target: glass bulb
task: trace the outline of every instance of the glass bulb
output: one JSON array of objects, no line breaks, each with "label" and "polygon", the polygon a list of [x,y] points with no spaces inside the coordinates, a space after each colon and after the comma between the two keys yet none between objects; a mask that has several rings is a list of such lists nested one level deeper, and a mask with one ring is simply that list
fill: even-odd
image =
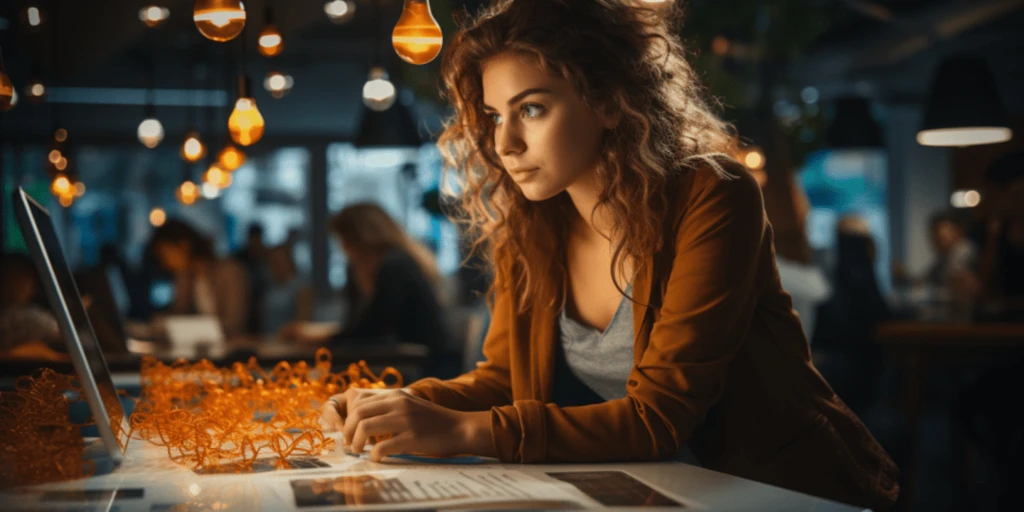
[{"label": "glass bulb", "polygon": [[441,29],[431,12],[429,0],[405,0],[403,11],[393,31],[392,38],[393,46],[397,54],[404,60],[412,64],[421,65],[432,61],[440,52],[443,41]]},{"label": "glass bulb", "polygon": [[228,41],[238,36],[244,28],[246,20],[246,12],[240,0],[196,0],[193,17],[195,25],[202,35],[209,39],[219,42]]},{"label": "glass bulb", "polygon": [[264,87],[271,95],[273,97],[278,99],[286,95],[293,85],[293,81],[292,77],[277,71],[271,71],[266,76],[264,80]]},{"label": "glass bulb", "polygon": [[140,123],[137,130],[137,135],[140,142],[148,148],[155,148],[162,140],[164,136],[164,130],[160,121],[155,118],[147,118]]},{"label": "glass bulb", "polygon": [[393,105],[396,99],[396,90],[394,86],[388,79],[388,74],[380,67],[371,69],[368,81],[364,84],[363,91],[363,100],[365,105],[372,110],[377,111],[385,111]]},{"label": "glass bulb", "polygon": [[177,189],[176,194],[178,201],[184,205],[191,205],[195,203],[199,197],[199,188],[196,184],[189,180],[182,183]]},{"label": "glass bulb", "polygon": [[273,57],[282,53],[283,49],[283,39],[277,28],[273,25],[269,24],[261,30],[258,47],[260,54],[266,57]]},{"label": "glass bulb", "polygon": [[344,24],[351,20],[355,13],[356,6],[354,2],[350,0],[329,0],[324,5],[324,10],[328,17],[333,23],[340,24]]},{"label": "glass bulb", "polygon": [[246,155],[240,150],[229,143],[221,150],[217,157],[217,162],[220,167],[229,172],[238,169],[246,161]]},{"label": "glass bulb", "polygon": [[0,71],[0,111],[9,111],[16,105],[16,92],[12,82],[5,72]]},{"label": "glass bulb", "polygon": [[67,195],[71,194],[73,190],[73,186],[69,178],[62,174],[58,174],[53,181],[51,185],[51,192],[57,196]]},{"label": "glass bulb", "polygon": [[191,163],[195,163],[206,155],[206,147],[202,142],[197,131],[193,130],[189,132],[184,141],[180,152],[181,158],[187,162]]},{"label": "glass bulb", "polygon": [[236,101],[235,108],[228,120],[228,126],[232,140],[243,146],[248,146],[258,141],[262,138],[265,124],[264,120],[257,107],[255,102],[252,98],[242,97]]},{"label": "glass bulb", "polygon": [[159,27],[169,16],[169,10],[165,7],[154,5],[150,5],[139,9],[139,19],[146,25],[151,28]]},{"label": "glass bulb", "polygon": [[44,100],[46,93],[46,87],[40,79],[36,78],[27,84],[25,90],[26,96],[31,103],[40,103]]},{"label": "glass bulb", "polygon": [[157,227],[162,226],[166,221],[166,213],[163,209],[159,207],[154,207],[151,211],[149,215],[149,219],[152,226]]}]

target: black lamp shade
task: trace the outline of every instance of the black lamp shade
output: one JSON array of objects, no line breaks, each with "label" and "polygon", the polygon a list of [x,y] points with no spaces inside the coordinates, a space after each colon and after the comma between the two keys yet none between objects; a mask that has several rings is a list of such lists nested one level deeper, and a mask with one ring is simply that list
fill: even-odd
[{"label": "black lamp shade", "polygon": [[835,111],[832,122],[826,130],[826,141],[832,148],[841,149],[866,148],[879,148],[884,147],[880,129],[871,114],[868,99],[857,97],[844,97],[836,100],[834,107]]},{"label": "black lamp shade", "polygon": [[1012,136],[993,76],[986,61],[981,56],[958,56],[947,59],[941,64],[933,80],[918,140],[921,144],[943,146],[964,146],[1006,141]]},{"label": "black lamp shade", "polygon": [[363,109],[363,115],[355,142],[356,147],[419,147],[424,141],[418,131],[412,114],[407,106],[399,100],[390,108],[382,112],[375,111],[365,107]]}]

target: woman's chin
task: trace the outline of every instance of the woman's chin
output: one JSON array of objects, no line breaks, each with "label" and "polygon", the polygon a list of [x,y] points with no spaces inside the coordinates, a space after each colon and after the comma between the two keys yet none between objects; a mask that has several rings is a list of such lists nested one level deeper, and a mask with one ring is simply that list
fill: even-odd
[{"label": "woman's chin", "polygon": [[549,199],[559,193],[562,190],[555,190],[550,187],[542,186],[541,184],[533,183],[521,183],[519,186],[522,193],[526,199],[532,202],[539,202]]}]

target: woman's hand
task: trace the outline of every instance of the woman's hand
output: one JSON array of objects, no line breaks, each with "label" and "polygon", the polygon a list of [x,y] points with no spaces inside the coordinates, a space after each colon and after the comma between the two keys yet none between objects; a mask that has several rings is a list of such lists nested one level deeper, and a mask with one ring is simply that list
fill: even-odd
[{"label": "woman's hand", "polygon": [[320,415],[320,423],[324,432],[337,432],[342,431],[345,419],[348,415],[349,405],[362,398],[384,393],[395,393],[401,390],[396,389],[373,389],[349,388],[346,392],[334,395],[321,406]]},{"label": "woman's hand", "polygon": [[[331,401],[325,405],[334,408],[333,414],[329,411],[322,411],[322,421],[329,426],[340,424],[343,435],[353,453],[361,453],[371,438],[378,438],[370,453],[372,460],[379,461],[389,455],[403,453],[415,453],[436,456],[448,456],[467,453],[488,456],[494,456],[491,434],[489,411],[475,412],[464,412],[451,410],[413,395],[403,389],[371,392],[364,390],[350,390],[343,394],[335,396],[341,406],[335,408]],[[345,411],[343,419],[339,408]]]}]

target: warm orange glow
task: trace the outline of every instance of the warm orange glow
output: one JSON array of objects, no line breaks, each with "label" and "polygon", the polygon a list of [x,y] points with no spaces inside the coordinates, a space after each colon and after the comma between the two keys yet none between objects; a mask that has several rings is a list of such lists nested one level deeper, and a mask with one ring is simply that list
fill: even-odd
[{"label": "warm orange glow", "polygon": [[74,196],[69,194],[70,195],[63,195],[59,196],[59,202],[61,206],[66,208],[71,206],[74,200]]},{"label": "warm orange glow", "polygon": [[237,99],[235,108],[228,120],[228,126],[232,139],[237,143],[243,146],[248,146],[260,140],[263,136],[265,123],[253,99],[244,97]]},{"label": "warm orange glow", "polygon": [[59,171],[62,171],[66,169],[68,162],[66,158],[62,156],[58,158],[58,159],[54,164],[55,168]]},{"label": "warm orange glow", "polygon": [[728,39],[723,36],[716,36],[712,41],[711,49],[713,54],[719,56],[723,56],[729,53],[731,44]]},{"label": "warm orange glow", "polygon": [[166,221],[166,213],[163,209],[159,207],[154,207],[151,211],[149,215],[149,219],[152,226],[157,227],[162,226]]},{"label": "warm orange glow", "polygon": [[274,25],[270,24],[263,28],[260,34],[259,41],[259,50],[260,54],[266,57],[273,57],[281,54],[283,50],[283,40],[281,35],[278,30]]},{"label": "warm orange glow", "polygon": [[62,128],[59,128],[55,131],[54,138],[57,142],[64,142],[68,136],[66,129]]},{"label": "warm orange glow", "polygon": [[440,27],[431,12],[428,0],[405,0],[403,11],[393,31],[392,38],[394,50],[404,60],[412,64],[421,65],[432,61],[440,52],[443,41],[443,37]]},{"label": "warm orange glow", "polygon": [[46,93],[46,88],[40,79],[33,79],[26,87],[26,96],[29,101],[33,103],[40,103],[43,99]]},{"label": "warm orange glow", "polygon": [[238,36],[244,28],[246,20],[246,13],[239,0],[196,0],[193,18],[196,26],[202,35],[214,41],[221,42],[228,41]]},{"label": "warm orange glow", "polygon": [[51,163],[56,164],[62,157],[61,153],[58,149],[54,149],[49,153],[48,158]]},{"label": "warm orange glow", "polygon": [[177,188],[176,195],[178,201],[187,206],[195,203],[199,197],[199,188],[191,181],[185,181]]},{"label": "warm orange glow", "polygon": [[199,133],[193,130],[187,136],[182,146],[180,153],[183,160],[190,163],[195,163],[206,155],[206,148],[199,137]]},{"label": "warm orange glow", "polygon": [[221,168],[229,172],[238,169],[246,161],[246,154],[231,144],[227,144],[217,156],[217,162]]},{"label": "warm orange glow", "polygon": [[764,156],[760,150],[755,148],[748,151],[744,157],[744,164],[750,169],[762,169],[765,164],[765,160]]},{"label": "warm orange glow", "polygon": [[54,180],[51,185],[51,191],[54,195],[63,196],[72,194],[73,186],[70,180],[64,174],[59,174]]},{"label": "warm orange glow", "polygon": [[231,173],[220,168],[218,165],[214,164],[204,173],[203,178],[204,182],[218,187],[222,189],[228,188],[232,184],[233,180]]},{"label": "warm orange glow", "polygon": [[14,87],[7,74],[1,71],[0,72],[0,111],[9,111],[15,104],[15,92]]}]

